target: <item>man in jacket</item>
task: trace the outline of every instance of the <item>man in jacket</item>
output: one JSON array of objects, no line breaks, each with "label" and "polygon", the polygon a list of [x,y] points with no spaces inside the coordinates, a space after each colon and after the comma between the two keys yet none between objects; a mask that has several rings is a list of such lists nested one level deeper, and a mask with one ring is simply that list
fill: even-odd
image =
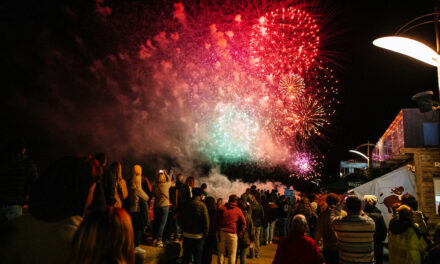
[{"label": "man in jacket", "polygon": [[337,195],[333,193],[328,194],[326,199],[327,207],[325,211],[320,214],[317,221],[317,225],[315,231],[315,240],[319,245],[322,238],[323,242],[323,253],[326,264],[338,264],[339,260],[337,248],[337,241],[336,234],[333,230],[331,226],[332,222],[336,219],[346,216],[345,212],[341,210],[341,206],[339,204],[339,199]]},{"label": "man in jacket", "polygon": [[241,210],[237,207],[238,197],[237,195],[231,195],[227,204],[219,209],[216,229],[218,232],[217,237],[218,259],[218,264],[224,264],[224,258],[225,248],[227,245],[228,251],[229,264],[235,264],[236,258],[236,253],[238,242],[238,238],[237,233],[243,232],[246,228],[246,221],[244,216]]},{"label": "man in jacket", "polygon": [[194,264],[201,264],[202,258],[204,239],[208,234],[209,228],[209,218],[206,205],[202,201],[202,197],[204,194],[202,189],[195,187],[192,192],[193,196],[192,200],[183,205],[182,210],[179,212],[178,217],[179,224],[183,232],[183,263],[190,263],[194,257]]}]

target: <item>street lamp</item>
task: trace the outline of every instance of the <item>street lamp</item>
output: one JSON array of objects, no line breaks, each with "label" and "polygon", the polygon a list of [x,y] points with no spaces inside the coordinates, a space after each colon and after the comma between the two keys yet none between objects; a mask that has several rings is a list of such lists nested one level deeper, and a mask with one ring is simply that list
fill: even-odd
[{"label": "street lamp", "polygon": [[368,163],[366,164],[369,164],[369,157],[368,157],[364,154],[362,152],[355,150],[349,150],[349,152],[359,155],[367,160]]},{"label": "street lamp", "polygon": [[[370,147],[375,147],[375,144],[371,144],[369,141],[366,143],[362,144],[358,146],[353,150],[349,150],[349,152],[359,155],[367,160],[367,168],[370,168]],[[361,148],[363,147],[367,147],[367,155],[366,155],[358,150]]]},{"label": "street lamp", "polygon": [[[439,36],[438,23],[440,12],[436,12],[418,17],[405,24],[396,32],[395,36],[390,36],[379,38],[373,41],[373,45],[406,55],[431,65],[437,67],[439,94],[440,98],[440,66],[439,43]],[[436,41],[437,51],[435,51],[426,45],[418,41],[409,38],[398,36],[400,34],[404,33],[409,30],[428,23],[434,23],[435,25]],[[433,20],[420,22],[421,19],[425,19],[434,16]],[[418,100],[419,93],[413,97],[413,100]],[[426,96],[427,95],[424,91],[422,95]],[[429,110],[434,110],[437,108],[433,108]]]}]

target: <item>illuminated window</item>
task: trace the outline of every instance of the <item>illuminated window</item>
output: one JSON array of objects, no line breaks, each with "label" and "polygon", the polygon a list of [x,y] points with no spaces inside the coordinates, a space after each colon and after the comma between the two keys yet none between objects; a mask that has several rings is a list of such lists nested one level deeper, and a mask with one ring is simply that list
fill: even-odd
[{"label": "illuminated window", "polygon": [[440,176],[437,176],[433,178],[434,180],[434,189],[435,195],[436,211],[438,215],[439,213],[440,195]]}]

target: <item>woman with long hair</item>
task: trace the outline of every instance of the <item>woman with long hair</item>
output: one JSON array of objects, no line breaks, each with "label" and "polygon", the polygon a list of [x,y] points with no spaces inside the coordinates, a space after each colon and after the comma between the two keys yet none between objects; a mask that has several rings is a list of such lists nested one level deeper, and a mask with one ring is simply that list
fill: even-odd
[{"label": "woman with long hair", "polygon": [[120,264],[134,264],[135,260],[133,238],[133,231],[130,216],[124,209],[109,207],[104,211],[96,211],[87,216],[80,225],[73,238],[73,248],[72,263],[77,264],[92,264],[97,263]]},{"label": "woman with long hair", "polygon": [[314,232],[316,227],[317,221],[317,216],[315,211],[311,206],[310,199],[309,201],[308,197],[304,194],[301,195],[301,199],[297,204],[297,209],[295,210],[295,214],[301,214],[305,216],[307,220],[308,224],[308,230],[309,230],[307,235],[311,237],[314,237]]},{"label": "woman with long hair", "polygon": [[149,198],[147,194],[143,191],[142,186],[142,169],[140,165],[135,165],[133,168],[133,175],[130,181],[129,192],[129,210],[132,220],[133,227],[134,233],[134,242],[136,247],[136,251],[140,253],[145,253],[145,250],[139,247],[142,239],[145,225],[148,223],[148,202]]},{"label": "woman with long hair", "polygon": [[153,188],[154,204],[154,217],[153,240],[153,245],[159,247],[164,247],[164,244],[162,240],[165,226],[166,225],[168,216],[170,203],[169,196],[169,190],[171,186],[171,181],[170,177],[165,170],[161,170],[159,173],[156,184]]},{"label": "woman with long hair", "polygon": [[216,208],[217,210],[224,206],[224,203],[222,198],[218,198],[216,204]]},{"label": "woman with long hair", "polygon": [[196,179],[192,176],[191,176],[189,177],[188,177],[185,183],[189,188],[190,197],[192,198],[192,189],[196,187],[195,180]]}]

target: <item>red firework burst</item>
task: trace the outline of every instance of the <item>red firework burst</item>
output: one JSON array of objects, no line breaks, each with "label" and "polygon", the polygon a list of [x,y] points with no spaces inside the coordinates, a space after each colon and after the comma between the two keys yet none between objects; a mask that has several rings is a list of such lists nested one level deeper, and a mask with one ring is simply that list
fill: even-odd
[{"label": "red firework burst", "polygon": [[310,68],[316,60],[318,53],[318,48],[320,43],[319,30],[316,20],[310,14],[298,7],[291,7],[287,8],[279,8],[259,18],[258,23],[252,27],[250,42],[251,62],[257,66],[264,74],[279,77],[286,74],[295,73],[301,74]]}]

